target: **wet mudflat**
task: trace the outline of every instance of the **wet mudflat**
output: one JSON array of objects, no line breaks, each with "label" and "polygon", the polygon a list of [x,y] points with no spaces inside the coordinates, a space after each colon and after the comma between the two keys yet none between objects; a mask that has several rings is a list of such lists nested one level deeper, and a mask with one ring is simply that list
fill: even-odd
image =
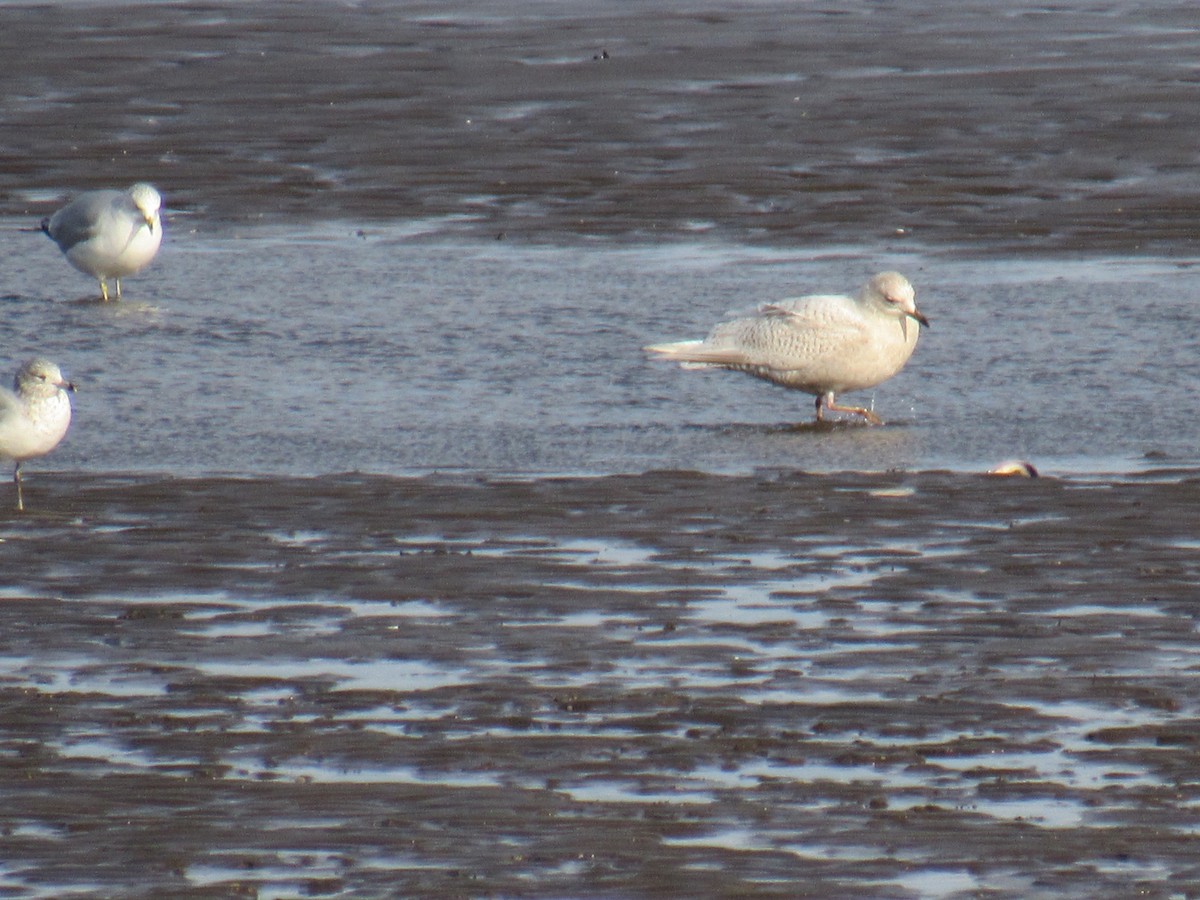
[{"label": "wet mudflat", "polygon": [[[814,470],[985,469],[1007,456],[1026,455],[1055,472],[1125,472],[1151,460],[1200,465],[1200,353],[1196,345],[1196,17],[1192,2],[1016,4],[969,0],[948,9],[917,3],[684,3],[509,0],[347,4],[306,2],[0,4],[0,49],[6,85],[0,103],[0,304],[8,340],[0,374],[37,352],[55,359],[80,386],[75,425],[54,464],[68,470],[305,475],[350,470],[405,474],[444,470],[601,474],[673,467],[740,473],[762,466]],[[933,326],[901,376],[855,398],[901,429],[813,436],[786,431],[812,414],[810,399],[724,373],[689,373],[644,359],[643,344],[702,335],[727,312],[808,292],[850,291],[888,267],[907,273]],[[22,233],[80,189],[150,179],[166,197],[166,244],[148,270],[127,281],[123,306],[88,303],[96,290],[42,235]]]},{"label": "wet mudflat", "polygon": [[669,7],[647,0],[600,6],[580,0],[345,4],[304,2],[0,5],[0,53],[6,61],[0,160],[0,214],[35,213],[63,192],[142,178],[161,186],[170,209],[196,213],[188,227],[299,220],[432,221],[446,231],[556,242],[568,237],[668,240],[695,233],[786,246],[907,243],[970,245],[985,253],[1195,251],[1196,20],[1191,2],[1011,4],[966,0],[950,9],[916,2],[815,4],[686,2]]},{"label": "wet mudflat", "polygon": [[394,478],[348,475],[315,479],[196,479],[36,476],[27,483],[33,514],[0,523],[0,703],[3,707],[0,889],[17,896],[61,896],[73,889],[108,896],[774,896],[1192,897],[1199,891],[1195,588],[1200,473],[1174,472],[1118,481],[1011,480],[945,473],[811,476],[778,471],[734,478],[678,471],[580,479]]},{"label": "wet mudflat", "polygon": [[[1196,628],[1198,448],[1194,3],[835,3],[474,2],[305,3],[0,3],[0,255],[7,372],[34,350],[54,357],[81,386],[72,433],[52,459],[29,466],[29,515],[17,519],[0,497],[0,895],[157,897],[444,896],[1200,897]],[[888,428],[800,428],[809,401],[736,378],[647,364],[642,343],[698,335],[727,310],[812,290],[849,289],[883,267],[907,272],[934,324],[907,370],[872,396]],[[151,179],[167,196],[167,243],[118,306],[90,302],[91,285],[30,227],[76,190]],[[1002,482],[970,474],[1016,453],[1063,478]]]}]

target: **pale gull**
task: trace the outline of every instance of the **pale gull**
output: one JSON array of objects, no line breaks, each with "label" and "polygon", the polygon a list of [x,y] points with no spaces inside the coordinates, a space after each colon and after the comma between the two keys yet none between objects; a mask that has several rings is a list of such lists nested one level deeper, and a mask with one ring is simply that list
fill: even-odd
[{"label": "pale gull", "polygon": [[739,371],[816,396],[816,419],[821,422],[824,410],[857,414],[873,425],[883,421],[869,409],[836,405],[835,394],[873,387],[898,374],[914,351],[921,325],[928,327],[928,320],[916,309],[914,289],[904,276],[893,271],[876,274],[855,297],[844,295],[811,295],[763,305],[750,315],[716,325],[706,339],[652,345],[643,349],[660,357],[676,361],[689,368],[714,367]]},{"label": "pale gull", "polygon": [[47,454],[59,444],[67,432],[71,417],[71,405],[67,391],[75,391],[74,385],[64,379],[58,365],[39,357],[26,362],[16,374],[13,392],[0,387],[0,457],[15,462],[14,478],[17,494],[17,510],[24,510],[21,479],[21,465],[26,460]]},{"label": "pale gull", "polygon": [[116,297],[121,297],[121,278],[138,272],[154,258],[162,241],[161,200],[159,192],[150,184],[138,183],[126,190],[96,190],[83,193],[41,223],[42,230],[55,241],[68,260],[75,268],[98,279],[103,299],[109,300],[108,279],[115,279]]}]

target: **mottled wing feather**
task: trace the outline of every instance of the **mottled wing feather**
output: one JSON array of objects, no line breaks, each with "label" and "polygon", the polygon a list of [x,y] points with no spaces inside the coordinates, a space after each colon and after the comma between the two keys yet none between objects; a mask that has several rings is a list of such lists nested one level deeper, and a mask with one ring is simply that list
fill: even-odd
[{"label": "mottled wing feather", "polygon": [[756,366],[782,371],[802,371],[822,367],[841,356],[866,344],[869,338],[866,323],[850,298],[834,296],[811,296],[771,303],[760,307],[756,315],[719,324],[703,344],[712,351],[723,351],[728,361],[724,364]]}]

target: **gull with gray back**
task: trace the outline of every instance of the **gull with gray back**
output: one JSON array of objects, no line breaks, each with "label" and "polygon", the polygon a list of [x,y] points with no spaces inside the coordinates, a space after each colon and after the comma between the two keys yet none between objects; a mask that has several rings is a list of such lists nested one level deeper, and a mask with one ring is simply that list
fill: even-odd
[{"label": "gull with gray back", "polygon": [[109,300],[108,280],[114,280],[118,300],[121,295],[121,278],[137,273],[153,259],[159,248],[163,234],[160,212],[161,196],[153,186],[139,182],[126,190],[96,190],[83,193],[41,223],[41,230],[53,240],[75,268],[99,280],[103,300]]}]

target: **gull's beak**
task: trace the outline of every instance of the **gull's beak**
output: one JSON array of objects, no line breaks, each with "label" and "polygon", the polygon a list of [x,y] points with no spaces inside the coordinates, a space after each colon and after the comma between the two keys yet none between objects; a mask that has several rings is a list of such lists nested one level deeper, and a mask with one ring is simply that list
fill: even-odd
[{"label": "gull's beak", "polygon": [[77,390],[76,386],[73,382],[65,381],[60,384],[60,387],[64,389],[71,392],[76,392]]},{"label": "gull's beak", "polygon": [[906,314],[926,328],[930,328],[930,324],[928,320],[923,314],[915,310],[911,313]]}]

